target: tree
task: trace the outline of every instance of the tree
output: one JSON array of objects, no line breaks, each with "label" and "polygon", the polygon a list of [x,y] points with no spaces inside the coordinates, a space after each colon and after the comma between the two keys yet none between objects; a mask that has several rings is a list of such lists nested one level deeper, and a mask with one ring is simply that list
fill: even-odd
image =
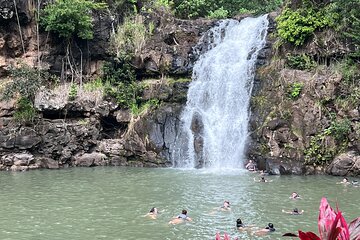
[{"label": "tree", "polygon": [[69,39],[75,35],[82,39],[93,39],[92,22],[91,11],[93,10],[102,9],[106,7],[106,3],[96,3],[92,1],[88,0],[56,0],[53,4],[49,4],[43,11],[43,15],[41,19],[46,31],[52,31],[59,34],[59,36],[64,38]]},{"label": "tree", "polygon": [[65,38],[67,43],[66,46],[66,52],[65,61],[69,66],[71,73],[71,81],[74,82],[74,74],[80,79],[80,85],[82,85],[82,52],[80,48],[78,48],[81,56],[80,65],[80,70],[77,71],[74,66],[76,65],[70,60],[70,50],[71,52],[70,43],[75,35],[82,39],[87,40],[93,38],[93,33],[92,26],[93,28],[91,12],[94,10],[102,9],[108,6],[104,3],[96,3],[91,0],[56,0],[55,2],[45,7],[41,19],[41,23],[45,26],[45,30],[55,32],[61,37]]}]

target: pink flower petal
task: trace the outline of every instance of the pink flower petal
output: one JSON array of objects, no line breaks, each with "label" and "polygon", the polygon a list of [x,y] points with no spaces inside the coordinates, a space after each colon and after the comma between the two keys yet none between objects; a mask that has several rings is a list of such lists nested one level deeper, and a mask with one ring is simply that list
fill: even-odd
[{"label": "pink flower petal", "polygon": [[323,197],[320,204],[319,210],[318,227],[321,240],[322,239],[328,239],[329,233],[331,229],[333,223],[336,217],[336,213],[334,211],[330,206],[327,201],[327,199]]},{"label": "pink flower petal", "polygon": [[315,233],[311,232],[303,232],[299,230],[298,233],[299,231],[299,238],[302,240],[321,240]]}]

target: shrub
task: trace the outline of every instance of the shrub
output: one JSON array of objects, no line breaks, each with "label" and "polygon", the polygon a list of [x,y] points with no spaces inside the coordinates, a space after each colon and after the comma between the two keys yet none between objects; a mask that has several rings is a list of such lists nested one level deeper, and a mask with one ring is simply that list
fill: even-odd
[{"label": "shrub", "polygon": [[160,9],[162,8],[166,10],[170,10],[172,8],[173,4],[173,2],[168,0],[157,0],[153,2],[153,7],[156,9]]},{"label": "shrub", "polygon": [[293,55],[288,54],[286,60],[287,66],[294,69],[305,70],[309,70],[315,67],[316,65],[315,61],[305,54]]},{"label": "shrub", "polygon": [[343,120],[338,120],[332,121],[330,126],[327,130],[327,132],[328,130],[330,135],[334,136],[335,139],[339,141],[343,141],[347,139],[347,135],[348,135],[351,129],[351,124],[350,120],[346,119],[341,119]]},{"label": "shrub", "polygon": [[36,116],[36,111],[34,107],[33,108],[33,104],[28,98],[22,97],[17,101],[17,108],[14,114],[14,118],[17,122],[24,123],[31,122],[33,121],[35,116]]},{"label": "shrub", "polygon": [[[131,56],[139,54],[145,45],[145,42],[148,36],[152,34],[147,29],[144,23],[141,15],[135,15],[137,16],[125,18],[123,24],[118,26],[116,33],[111,37],[111,48],[115,53],[118,58],[124,58],[124,56]],[[149,30],[154,31],[150,29],[150,27]]]},{"label": "shrub", "polygon": [[133,67],[126,58],[122,58],[120,57],[113,62],[109,62],[105,63],[102,69],[103,81],[103,82],[107,82],[116,87],[119,82],[123,82],[130,83],[136,80],[136,78],[135,71]]},{"label": "shrub", "polygon": [[85,91],[93,92],[94,91],[99,90],[103,90],[104,88],[105,87],[103,82],[101,78],[96,78],[95,80],[91,81],[88,82],[83,85]]},{"label": "shrub", "polygon": [[43,82],[50,76],[47,72],[38,70],[31,67],[25,64],[21,64],[20,67],[14,68],[16,67],[11,66],[9,72],[10,70],[10,76],[12,79],[12,81],[6,84],[3,90],[1,99],[8,100],[12,98],[18,94],[23,98],[30,100],[32,102],[34,101],[35,95]]},{"label": "shrub", "polygon": [[342,78],[338,89],[336,103],[337,107],[346,110],[351,110],[356,108],[360,103],[360,71],[359,64],[350,59],[346,59],[338,65],[339,70],[340,74],[341,72]]},{"label": "shrub", "polygon": [[269,12],[274,10],[282,4],[283,0],[255,0],[251,1],[245,0],[174,0],[174,7],[176,15],[183,18],[189,18],[217,16],[216,18],[222,18],[226,16],[233,16],[240,13],[245,13],[243,12],[249,13],[260,14]]},{"label": "shrub", "polygon": [[90,0],[56,0],[54,3],[47,5],[43,11],[41,19],[41,23],[45,26],[45,31],[52,31],[67,39],[69,39],[75,35],[82,39],[93,39],[92,22],[91,10],[102,9],[106,7],[106,3],[96,3]]},{"label": "shrub", "polygon": [[[347,119],[343,119],[341,120],[333,120],[328,128],[324,129],[323,131],[316,135],[311,138],[309,147],[304,151],[305,155],[305,162],[309,164],[309,163],[313,163],[317,165],[321,165],[333,159],[334,156],[341,150],[347,146],[348,141],[347,137],[351,129],[350,121]],[[337,143],[337,147],[333,148],[326,146],[326,140],[328,136],[333,136]]]},{"label": "shrub", "polygon": [[289,91],[289,97],[293,99],[297,99],[300,95],[301,92],[303,88],[303,84],[301,83],[294,83],[292,84],[291,85]]},{"label": "shrub", "polygon": [[344,37],[351,40],[356,47],[355,52],[351,54],[356,57],[360,57],[360,10],[359,12],[360,6],[360,0],[333,0],[332,8],[331,9],[332,13],[338,14],[341,18],[338,24],[337,29]]},{"label": "shrub", "polygon": [[337,149],[329,148],[326,144],[326,136],[329,134],[326,134],[326,128],[322,133],[318,134],[315,136],[311,137],[310,143],[308,148],[304,150],[305,158],[305,163],[310,164],[319,165],[323,165],[329,161],[333,159],[337,152]]},{"label": "shrub", "polygon": [[213,19],[223,19],[228,17],[229,13],[227,10],[222,7],[214,11],[209,11],[208,18]]},{"label": "shrub", "polygon": [[103,76],[102,80],[105,85],[105,93],[110,96],[116,99],[121,107],[130,108],[130,105],[137,104],[140,99],[140,95],[142,90],[142,86],[136,82],[135,72],[133,68],[127,61],[123,59],[119,59],[118,61],[112,63],[108,63],[104,64],[103,71]]},{"label": "shrub", "polygon": [[157,108],[159,105],[159,100],[157,99],[151,99],[143,103],[139,104],[133,103],[130,107],[132,114],[136,116],[140,115],[147,110],[151,108]]},{"label": "shrub", "polygon": [[207,10],[211,10],[214,9],[210,6],[212,5],[211,1],[201,0],[185,0],[183,1],[175,1],[175,10],[178,16],[185,18],[190,18],[203,17],[207,15]]},{"label": "shrub", "polygon": [[328,14],[326,8],[318,9],[311,7],[305,8],[300,8],[295,11],[289,8],[285,8],[282,12],[281,15],[276,18],[277,24],[277,32],[282,39],[291,43],[297,46],[301,45],[313,34],[315,30],[330,26],[334,26],[336,19],[338,19],[338,15],[334,14]]},{"label": "shrub", "polygon": [[74,101],[76,98],[78,93],[78,89],[76,84],[72,83],[69,90],[68,98],[70,101]]}]

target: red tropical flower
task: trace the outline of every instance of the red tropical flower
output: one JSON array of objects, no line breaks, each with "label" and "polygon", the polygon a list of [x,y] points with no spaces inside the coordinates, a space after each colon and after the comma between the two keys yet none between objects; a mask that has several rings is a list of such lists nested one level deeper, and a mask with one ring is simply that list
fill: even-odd
[{"label": "red tropical flower", "polygon": [[[337,209],[336,213],[328,203],[326,198],[322,198],[319,209],[318,226],[320,237],[312,232],[306,232],[298,231],[299,235],[298,236],[301,240],[360,240],[360,217],[354,220],[348,225],[341,212]],[[298,235],[288,233],[282,236],[296,236]]]}]

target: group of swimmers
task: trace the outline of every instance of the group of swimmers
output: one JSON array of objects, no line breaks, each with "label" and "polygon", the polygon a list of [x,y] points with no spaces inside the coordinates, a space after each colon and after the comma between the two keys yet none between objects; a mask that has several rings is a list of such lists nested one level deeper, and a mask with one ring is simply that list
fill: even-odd
[{"label": "group of swimmers", "polygon": [[[250,231],[254,234],[260,236],[269,233],[276,231],[273,223],[268,223],[266,227],[262,229],[260,229],[254,225],[250,225],[244,224],[240,217],[236,221],[236,226],[237,230],[242,231],[247,230],[245,231]],[[183,209],[180,214],[172,218],[168,223],[174,225],[186,222],[191,222],[192,220],[188,215],[187,209]],[[282,212],[287,214],[294,215],[302,215],[304,212],[304,210],[299,210],[297,207],[289,211],[282,209]],[[157,208],[153,207],[146,215],[152,219],[156,219],[159,212]],[[220,208],[215,208],[223,211],[230,211],[231,209],[230,201],[225,200]],[[247,170],[257,172],[256,164],[250,159],[249,162],[245,167]],[[351,184],[358,187],[358,182],[354,179],[351,183],[346,177],[338,184],[342,184],[346,185]],[[265,171],[261,171],[260,174],[261,178],[258,180],[254,178],[254,181],[259,182],[271,182],[272,180],[265,179],[264,175],[266,175]],[[300,195],[296,192],[292,192],[289,198],[293,200],[301,199]]]},{"label": "group of swimmers", "polygon": [[[253,233],[256,235],[263,235],[270,232],[274,232],[275,230],[274,226],[272,223],[268,223],[266,227],[262,229],[258,229],[255,225],[245,225],[239,217],[236,221],[236,227],[239,231],[250,230],[254,229]],[[187,210],[183,209],[181,213],[175,217],[174,217],[170,220],[168,224],[176,225],[177,224],[187,222],[191,222],[192,220],[187,214]],[[146,216],[152,219],[156,219],[158,214],[159,214],[159,210],[155,207],[154,207],[150,209],[150,211],[144,216]],[[230,201],[226,200],[225,200],[222,205],[219,209],[222,211],[230,211],[231,209]]]}]

